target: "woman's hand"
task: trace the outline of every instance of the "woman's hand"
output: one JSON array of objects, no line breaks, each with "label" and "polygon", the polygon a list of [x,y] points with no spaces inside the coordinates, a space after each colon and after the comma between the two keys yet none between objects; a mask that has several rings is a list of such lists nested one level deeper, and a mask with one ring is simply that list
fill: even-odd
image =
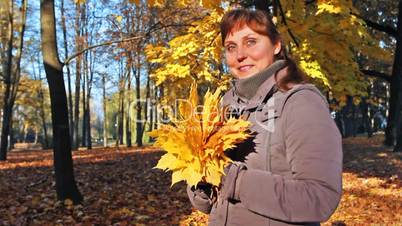
[{"label": "woman's hand", "polygon": [[190,200],[190,201],[194,207],[204,213],[209,214],[211,210],[212,206],[212,205],[215,201],[217,196],[211,184],[203,182],[199,182],[196,186],[187,186],[187,193]]},{"label": "woman's hand", "polygon": [[240,200],[239,193],[239,188],[238,184],[240,184],[241,177],[244,172],[247,168],[244,163],[238,162],[233,162],[224,168],[225,175],[222,176],[220,188],[221,197],[226,200],[234,200],[238,201]]},{"label": "woman's hand", "polygon": [[205,198],[212,198],[211,196],[213,192],[212,189],[212,184],[211,184],[204,182],[199,182],[196,186],[192,186],[192,191],[196,192],[196,193]]}]

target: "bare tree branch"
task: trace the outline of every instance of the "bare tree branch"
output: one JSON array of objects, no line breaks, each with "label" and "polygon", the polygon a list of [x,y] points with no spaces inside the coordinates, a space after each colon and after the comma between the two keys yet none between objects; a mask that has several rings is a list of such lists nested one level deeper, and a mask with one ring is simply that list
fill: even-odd
[{"label": "bare tree branch", "polygon": [[[280,11],[281,16],[285,26],[288,27],[286,20],[286,18],[281,4],[279,0],[275,0]],[[289,34],[293,40],[297,47],[299,47],[299,43],[297,39],[291,30],[288,28],[287,30]]]},{"label": "bare tree branch", "polygon": [[391,75],[390,75],[380,72],[373,70],[360,70],[362,73],[368,76],[370,76],[383,79],[389,83],[391,83]]},{"label": "bare tree branch", "polygon": [[109,41],[93,45],[83,49],[82,50],[75,53],[68,57],[63,63],[65,65],[69,64],[73,59],[89,50],[93,49],[98,47],[105,46],[113,44],[125,42],[138,40],[145,37],[145,35],[142,35],[133,37],[127,38],[125,38],[118,40]]},{"label": "bare tree branch", "polygon": [[372,21],[358,14],[353,13],[351,14],[363,20],[367,25],[368,26],[374,29],[388,34],[391,36],[396,37],[397,35],[397,30],[394,28],[388,25],[379,24],[379,23]]},{"label": "bare tree branch", "polygon": [[[152,26],[149,30],[149,31],[142,35],[134,36],[135,37],[124,38],[117,40],[108,41],[90,46],[79,51],[66,58],[62,64],[64,65],[68,65],[73,59],[89,50],[99,47],[104,46],[111,45],[113,44],[126,42],[139,40],[148,37],[151,33],[161,29],[169,27],[172,27],[195,26],[191,24],[182,24],[184,23],[176,24],[171,24],[165,25],[160,22],[159,22]],[[160,26],[157,25],[162,25]]]}]

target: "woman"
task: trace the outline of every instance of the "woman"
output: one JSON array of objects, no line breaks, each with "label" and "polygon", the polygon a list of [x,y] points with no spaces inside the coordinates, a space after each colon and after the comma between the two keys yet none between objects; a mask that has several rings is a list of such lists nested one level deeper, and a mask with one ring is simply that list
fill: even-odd
[{"label": "woman", "polygon": [[280,36],[268,15],[258,10],[237,9],[226,13],[221,22],[221,33],[225,52],[226,62],[234,79],[232,87],[223,97],[223,105],[229,106],[232,112],[243,116],[252,123],[250,130],[253,135],[250,139],[227,153],[233,161],[226,169],[218,193],[211,192],[211,185],[202,184],[187,189],[190,200],[194,207],[209,214],[209,225],[254,225],[319,225],[321,221],[327,220],[335,210],[341,198],[342,186],[342,150],[341,137],[337,128],[330,116],[326,100],[314,86],[304,82],[303,74],[291,59],[287,57],[281,43]]}]

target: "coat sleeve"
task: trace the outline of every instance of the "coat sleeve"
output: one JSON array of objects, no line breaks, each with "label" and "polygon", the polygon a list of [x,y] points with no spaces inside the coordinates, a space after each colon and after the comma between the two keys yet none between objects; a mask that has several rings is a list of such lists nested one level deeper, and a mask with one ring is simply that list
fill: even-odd
[{"label": "coat sleeve", "polygon": [[199,210],[204,213],[209,214],[211,210],[212,206],[213,203],[211,198],[201,189],[200,188],[196,188],[193,186],[187,186],[187,194],[191,203],[193,207]]},{"label": "coat sleeve", "polygon": [[254,212],[275,219],[292,222],[315,222],[327,220],[335,210],[340,200],[342,191],[342,140],[339,131],[330,115],[326,102],[317,94],[309,90],[302,90],[290,96],[283,112],[283,132],[287,159],[291,167],[292,179],[286,179],[282,176],[259,170],[245,170],[236,186],[240,201],[245,207]]}]

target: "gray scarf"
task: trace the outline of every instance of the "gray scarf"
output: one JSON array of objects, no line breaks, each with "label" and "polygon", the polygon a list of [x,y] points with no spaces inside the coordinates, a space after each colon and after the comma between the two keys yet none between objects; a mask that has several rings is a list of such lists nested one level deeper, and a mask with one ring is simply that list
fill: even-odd
[{"label": "gray scarf", "polygon": [[265,69],[255,74],[250,77],[242,79],[241,78],[235,79],[234,80],[234,85],[235,91],[237,95],[248,100],[250,100],[256,93],[259,87],[268,79],[278,71],[286,66],[286,60],[277,60]]}]

